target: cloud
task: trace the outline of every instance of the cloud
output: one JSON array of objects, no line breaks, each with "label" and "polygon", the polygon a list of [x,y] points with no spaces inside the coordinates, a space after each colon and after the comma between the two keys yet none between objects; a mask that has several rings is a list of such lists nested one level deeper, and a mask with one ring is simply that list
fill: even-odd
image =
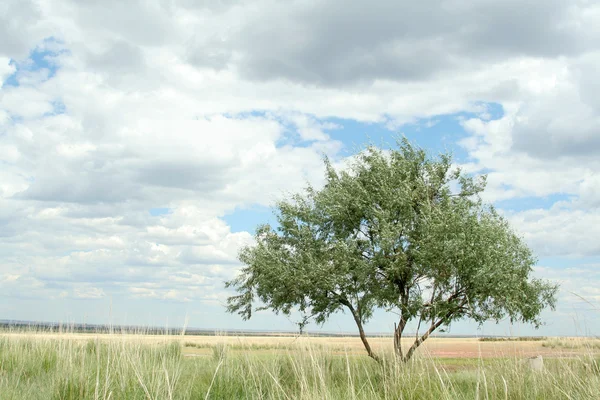
[{"label": "cloud", "polygon": [[154,299],[175,301],[182,302],[189,302],[190,300],[185,294],[177,290],[167,290],[153,289],[141,287],[131,287],[129,290],[133,297],[138,298]]},{"label": "cloud", "polygon": [[[539,276],[543,277],[552,281],[560,285],[559,293],[558,312],[571,314],[587,310],[597,311],[600,306],[600,298],[598,288],[598,283],[600,283],[600,273],[598,269],[598,265],[591,264],[574,267],[569,262],[565,262],[564,266],[560,268],[555,268],[540,266],[536,267],[534,273]],[[580,316],[585,315],[585,313],[581,313]],[[597,315],[590,315],[597,318]]]},{"label": "cloud", "polygon": [[73,293],[73,297],[79,299],[99,299],[105,297],[105,293],[102,289],[94,287],[79,287],[74,289]]},{"label": "cloud", "polygon": [[[583,2],[572,2],[557,0],[542,3],[534,0],[524,2],[470,1],[434,1],[415,3],[383,1],[365,7],[357,4],[351,6],[341,1],[280,3],[272,1],[249,3],[230,9],[229,15],[231,19],[246,11],[239,27],[222,30],[218,39],[197,47],[197,54],[210,53],[211,48],[220,48],[220,66],[230,64],[244,76],[252,79],[265,80],[281,79],[325,86],[340,86],[370,83],[376,80],[415,81],[430,79],[439,74],[460,70],[476,68],[511,57],[529,56],[538,57],[553,57],[578,54],[594,46],[596,32],[580,28],[590,6]],[[213,59],[199,56],[194,59],[196,65],[211,67]]]},{"label": "cloud", "polygon": [[[236,260],[237,251],[240,246],[252,242],[249,233],[230,233],[228,227],[220,220],[204,221],[200,219],[186,221],[205,232],[202,238],[205,244],[200,246],[196,237],[187,235],[176,240],[166,240],[166,245],[152,234],[149,226],[147,233],[135,227],[116,226],[117,220],[108,218],[72,219],[57,210],[45,210],[35,215],[17,221],[20,227],[18,236],[9,236],[0,247],[4,262],[5,274],[2,281],[5,296],[22,291],[32,298],[42,298],[53,296],[83,298],[87,290],[90,298],[100,298],[107,294],[119,295],[135,293],[127,288],[146,285],[162,291],[173,289],[186,292],[186,298],[197,299],[204,296],[202,287],[210,287],[212,292],[221,292],[222,280],[231,278],[239,266]],[[165,226],[174,225],[181,214],[163,217]],[[183,213],[189,216],[193,207],[187,206],[188,211]]]},{"label": "cloud", "polygon": [[328,130],[340,129],[340,126],[332,123],[322,123],[318,121],[313,117],[307,115],[295,113],[290,113],[283,118],[290,121],[295,127],[302,141],[326,141],[330,139],[326,132]]},{"label": "cloud", "polygon": [[3,90],[3,96],[1,100],[1,105],[5,111],[17,117],[32,118],[40,117],[53,111],[53,98],[44,92],[31,88],[26,88],[24,87],[19,89],[9,88]]},{"label": "cloud", "polygon": [[14,73],[16,69],[15,66],[10,63],[10,59],[6,57],[1,57],[0,55],[0,82],[4,82],[8,77]]},{"label": "cloud", "polygon": [[144,54],[139,46],[121,40],[111,43],[107,49],[97,54],[90,54],[87,62],[94,70],[102,72],[106,71],[110,72],[112,76],[121,75],[124,79],[128,79],[134,74],[145,68]]},{"label": "cloud", "polygon": [[34,1],[28,0],[6,0],[0,6],[0,35],[3,39],[0,43],[0,55],[8,56],[16,58],[24,57],[35,43],[43,37],[40,31],[42,31],[41,22],[42,13],[40,8]]},{"label": "cloud", "polygon": [[[576,56],[594,48],[596,14],[592,4],[554,0],[540,9],[539,2],[531,1],[518,7],[523,16],[516,19],[515,4],[483,1],[465,3],[460,1],[432,2],[418,6],[395,2],[380,2],[369,7],[348,7],[336,1],[281,4],[265,0],[261,2],[222,2],[209,6],[202,2],[112,3],[99,8],[99,2],[55,1],[52,7],[40,7],[39,23],[68,49],[70,58],[63,54],[59,61],[65,81],[57,79],[55,88],[61,96],[74,96],[66,91],[67,85],[86,97],[75,105],[89,110],[95,100],[98,116],[88,115],[90,125],[111,130],[112,124],[101,117],[108,104],[86,89],[94,81],[119,90],[142,92],[159,98],[168,86],[182,108],[192,107],[196,115],[283,109],[320,116],[332,116],[373,121],[388,117],[404,122],[416,116],[431,116],[464,110],[474,101],[499,101],[518,98],[522,89],[532,77],[544,72],[554,57],[561,55]],[[518,67],[528,60],[538,60],[543,65]],[[163,109],[157,104],[157,115]]]},{"label": "cloud", "polygon": [[600,163],[594,155],[600,149],[599,134],[600,109],[581,95],[585,89],[584,83],[594,71],[580,69],[578,65],[587,65],[589,54],[569,63],[556,65],[555,72],[545,77],[541,76],[531,87],[530,93],[517,103],[508,103],[501,118],[494,120],[475,118],[463,120],[462,125],[469,134],[461,143],[468,152],[471,163],[467,165],[469,171],[484,172],[488,175],[488,189],[484,195],[487,201],[514,200],[511,204],[518,205],[519,199],[532,197],[538,199],[560,194],[559,200],[548,206],[531,206],[527,209],[516,211],[505,211],[506,216],[516,230],[531,246],[539,257],[567,257],[583,260],[600,256],[600,248],[595,240],[600,214],[600,192],[596,189],[600,172]]},{"label": "cloud", "polygon": [[508,214],[507,216],[512,225],[524,238],[534,250],[538,256],[543,257],[567,256],[572,257],[595,257],[600,256],[600,244],[596,239],[600,233],[600,210],[580,210],[562,209],[556,207],[549,210],[537,209]]},{"label": "cloud", "polygon": [[[521,106],[515,118],[513,149],[538,157],[550,159],[573,156],[584,157],[593,157],[600,149],[600,104],[590,93],[600,76],[596,69],[588,68],[589,59],[586,57],[574,65],[562,76],[558,77],[553,87],[545,92],[543,96],[539,96],[527,102]],[[600,60],[600,52],[595,58]],[[577,64],[584,64],[582,69]],[[555,112],[560,109],[560,113]]]}]

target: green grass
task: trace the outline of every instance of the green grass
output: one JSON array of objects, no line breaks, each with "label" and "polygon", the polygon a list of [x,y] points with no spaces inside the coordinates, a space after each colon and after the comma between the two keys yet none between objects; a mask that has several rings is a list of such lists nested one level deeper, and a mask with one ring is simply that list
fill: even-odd
[{"label": "green grass", "polygon": [[233,349],[223,344],[213,345],[211,354],[195,357],[185,357],[182,352],[186,343],[175,342],[153,345],[141,345],[130,339],[121,339],[80,341],[67,339],[51,340],[39,335],[35,337],[0,337],[0,399],[61,399],[348,399],[600,399],[600,370],[598,362],[588,355],[575,359],[544,359],[545,371],[530,371],[526,364],[514,359],[445,359],[417,358],[408,365],[399,364],[388,356],[381,366],[365,356],[335,354],[324,348],[287,348],[271,353],[261,352],[262,348]]}]

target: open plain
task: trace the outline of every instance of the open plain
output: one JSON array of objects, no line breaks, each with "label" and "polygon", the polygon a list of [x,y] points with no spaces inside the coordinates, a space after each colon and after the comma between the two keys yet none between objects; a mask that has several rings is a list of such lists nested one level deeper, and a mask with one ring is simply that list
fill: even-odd
[{"label": "open plain", "polygon": [[[507,399],[600,398],[600,340],[592,338],[497,338],[491,339],[434,337],[425,342],[411,362],[404,364],[394,361],[391,337],[371,337],[370,343],[383,360],[380,364],[367,357],[358,337],[236,336],[146,335],[139,333],[117,333],[113,334],[28,332],[19,331],[0,333],[0,399],[260,399],[422,399],[426,398],[467,399]],[[542,355],[542,368],[532,368],[528,360]]]}]

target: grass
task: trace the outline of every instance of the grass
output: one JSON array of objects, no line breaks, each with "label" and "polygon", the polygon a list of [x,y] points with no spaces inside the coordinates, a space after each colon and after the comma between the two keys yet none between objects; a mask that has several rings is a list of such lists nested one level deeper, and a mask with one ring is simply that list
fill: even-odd
[{"label": "grass", "polygon": [[351,399],[600,399],[600,367],[592,352],[582,351],[577,358],[544,358],[544,371],[533,371],[519,358],[434,358],[420,355],[407,365],[397,363],[386,353],[382,353],[385,360],[381,366],[364,355],[334,351],[323,346],[303,345],[230,345],[224,340],[204,347],[206,354],[189,357],[184,356],[186,349],[195,349],[198,344],[175,337],[165,337],[152,343],[116,334],[108,341],[105,336],[89,336],[84,340],[68,336],[60,338],[41,335],[0,336],[0,399],[61,399]]},{"label": "grass", "polygon": [[545,341],[542,346],[554,349],[558,349],[577,350],[581,349],[588,350],[600,350],[600,339],[596,338],[555,338]]}]

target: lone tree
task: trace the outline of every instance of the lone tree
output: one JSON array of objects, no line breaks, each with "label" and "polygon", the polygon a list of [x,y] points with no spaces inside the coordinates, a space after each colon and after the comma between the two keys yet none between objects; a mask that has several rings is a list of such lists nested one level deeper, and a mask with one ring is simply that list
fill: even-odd
[{"label": "lone tree", "polygon": [[[330,315],[340,310],[346,310],[352,315],[368,355],[378,361],[362,328],[378,307],[399,315],[394,334],[394,347],[397,357],[403,361],[409,360],[417,348],[437,329],[463,318],[469,318],[479,323],[503,318],[540,325],[540,313],[546,306],[555,307],[557,286],[530,276],[535,260],[530,250],[495,210],[482,202],[479,195],[485,188],[485,177],[473,178],[452,167],[450,155],[444,154],[434,159],[404,139],[398,143],[398,148],[387,153],[371,146],[361,152],[348,171],[337,172],[326,158],[326,183],[320,191],[309,186],[306,191],[276,204],[276,216],[280,226],[275,230],[268,225],[258,226],[256,233],[256,245],[242,248],[238,258],[245,265],[238,277],[226,283],[226,287],[234,287],[239,294],[228,298],[227,311],[240,313],[245,320],[251,318],[254,302],[263,303],[258,309],[268,309],[288,315],[297,308],[305,315],[304,323],[313,316],[318,323],[324,323]],[[400,341],[410,320],[416,329],[414,341],[405,353]]]}]

